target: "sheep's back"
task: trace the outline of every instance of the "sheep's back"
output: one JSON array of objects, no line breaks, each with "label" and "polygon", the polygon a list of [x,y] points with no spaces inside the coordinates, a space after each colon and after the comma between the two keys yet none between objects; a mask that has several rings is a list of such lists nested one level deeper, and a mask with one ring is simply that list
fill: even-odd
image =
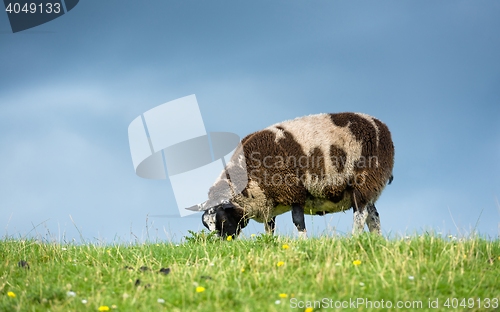
[{"label": "sheep's back", "polygon": [[268,201],[275,205],[305,204],[308,197],[326,199],[335,203],[345,199],[345,191],[350,188],[358,189],[362,201],[373,202],[377,199],[392,173],[394,150],[389,130],[382,122],[368,115],[353,113],[341,113],[339,114],[323,114],[306,116],[279,123],[245,137],[242,141],[250,180],[256,182]]}]

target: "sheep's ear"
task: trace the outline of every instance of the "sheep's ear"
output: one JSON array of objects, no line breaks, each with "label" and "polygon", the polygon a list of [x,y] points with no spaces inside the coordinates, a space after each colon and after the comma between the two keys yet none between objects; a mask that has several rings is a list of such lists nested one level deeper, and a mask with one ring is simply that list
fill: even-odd
[{"label": "sheep's ear", "polygon": [[207,201],[204,202],[187,208],[185,208],[186,210],[195,211],[204,211],[208,209],[207,205]]}]

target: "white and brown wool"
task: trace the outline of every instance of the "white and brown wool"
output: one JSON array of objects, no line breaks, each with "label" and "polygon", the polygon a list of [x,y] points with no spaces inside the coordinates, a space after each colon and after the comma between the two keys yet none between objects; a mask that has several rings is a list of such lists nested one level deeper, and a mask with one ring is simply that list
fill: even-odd
[{"label": "white and brown wool", "polygon": [[208,192],[209,200],[197,207],[204,211],[203,222],[210,230],[217,230],[221,236],[237,235],[250,219],[265,223],[268,231],[274,231],[274,217],[292,209],[292,218],[300,233],[305,234],[304,214],[326,214],[354,208],[354,221],[353,232],[361,232],[366,222],[371,232],[380,232],[380,223],[378,214],[374,205],[387,183],[391,181],[394,161],[394,147],[388,127],[376,118],[361,113],[314,114],[282,122],[246,136],[220,176]]}]

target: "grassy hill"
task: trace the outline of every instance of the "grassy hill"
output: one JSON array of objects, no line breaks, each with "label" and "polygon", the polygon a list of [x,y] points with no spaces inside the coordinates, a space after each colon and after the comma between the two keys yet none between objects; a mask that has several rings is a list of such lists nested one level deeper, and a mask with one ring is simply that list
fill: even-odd
[{"label": "grassy hill", "polygon": [[6,238],[0,241],[0,311],[321,311],[357,311],[395,310],[420,311],[500,311],[500,241],[477,238],[460,239],[439,237],[431,234],[397,239],[387,239],[366,234],[356,237],[322,237],[303,240],[263,235],[225,241],[202,232],[190,234],[182,244],[164,243],[150,243],[138,245],[112,245],[108,246],[41,243],[34,240],[14,240]]}]

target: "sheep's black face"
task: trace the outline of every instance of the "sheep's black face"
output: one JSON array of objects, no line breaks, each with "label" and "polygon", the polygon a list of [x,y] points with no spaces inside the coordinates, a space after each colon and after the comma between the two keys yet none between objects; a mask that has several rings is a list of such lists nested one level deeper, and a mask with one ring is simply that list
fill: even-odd
[{"label": "sheep's black face", "polygon": [[216,207],[212,207],[207,210],[206,209],[204,213],[202,216],[202,222],[205,227],[211,232],[216,230]]},{"label": "sheep's black face", "polygon": [[202,221],[205,227],[211,231],[217,231],[218,235],[222,237],[233,236],[238,236],[241,231],[241,229],[247,225],[247,221],[243,217],[239,210],[242,210],[235,207],[231,204],[220,204],[205,211],[202,217]]}]

